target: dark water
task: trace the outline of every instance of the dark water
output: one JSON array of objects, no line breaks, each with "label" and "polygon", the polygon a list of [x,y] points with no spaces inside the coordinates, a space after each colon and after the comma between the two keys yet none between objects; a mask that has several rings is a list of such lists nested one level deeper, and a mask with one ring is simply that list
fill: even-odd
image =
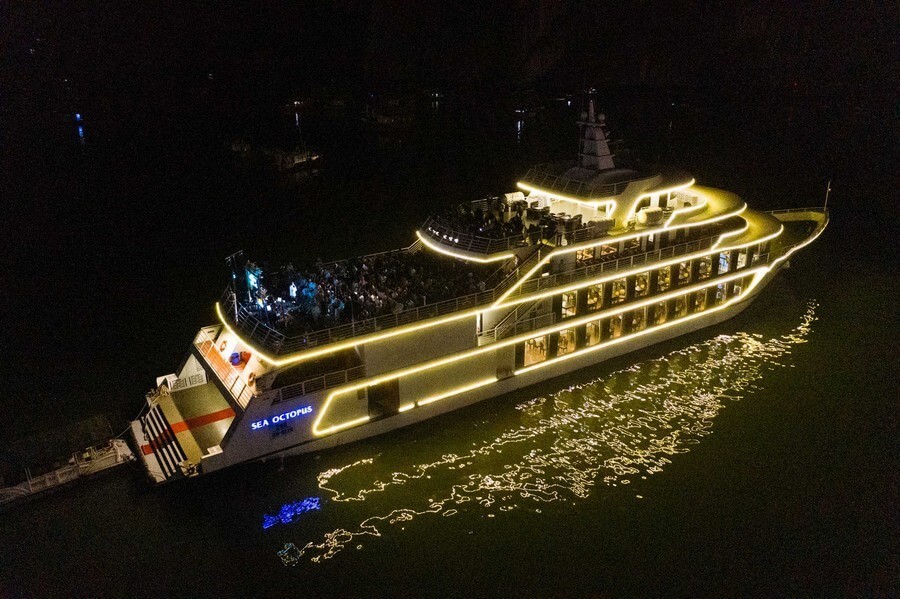
[{"label": "dark water", "polygon": [[[898,594],[897,427],[896,121],[889,101],[839,98],[711,99],[706,95],[608,91],[610,121],[643,155],[684,165],[703,183],[735,190],[760,209],[818,205],[831,175],[833,223],[743,315],[722,325],[364,443],[277,463],[248,464],[193,482],[152,490],[137,471],[121,471],[51,494],[0,516],[0,595],[424,595],[835,595]],[[223,288],[223,256],[242,247],[252,256],[299,259],[335,258],[407,245],[414,227],[435,208],[482,193],[507,191],[528,163],[569,157],[575,147],[574,114],[560,103],[518,126],[511,114],[450,98],[435,110],[426,103],[413,131],[380,137],[345,114],[307,116],[303,132],[327,160],[321,176],[297,186],[233,165],[224,147],[228,139],[251,130],[260,138],[289,135],[293,116],[263,113],[252,118],[191,113],[85,115],[83,144],[71,119],[46,117],[3,138],[10,267],[4,270],[9,333],[2,391],[2,438],[99,412],[123,428],[157,375],[173,371],[197,327],[213,320],[211,305]],[[274,516],[286,505],[315,507],[279,522]]]}]

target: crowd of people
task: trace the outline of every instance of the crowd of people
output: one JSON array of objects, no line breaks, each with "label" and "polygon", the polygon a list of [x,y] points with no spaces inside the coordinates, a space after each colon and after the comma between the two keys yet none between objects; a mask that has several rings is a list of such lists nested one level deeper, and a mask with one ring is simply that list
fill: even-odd
[{"label": "crowd of people", "polygon": [[327,264],[319,260],[311,268],[295,269],[292,263],[266,275],[257,293],[256,309],[264,321],[289,334],[318,330],[343,324],[401,312],[421,306],[486,290],[487,280],[496,267],[476,265],[436,256],[428,252],[409,253],[402,250]]},{"label": "crowd of people", "polygon": [[486,210],[479,207],[474,209],[468,203],[446,209],[436,218],[438,222],[457,232],[474,236],[492,239],[502,239],[510,237],[525,237],[527,230],[525,224],[524,213],[522,209],[517,210],[509,220],[504,220],[504,214],[500,209],[499,200],[493,200]]}]

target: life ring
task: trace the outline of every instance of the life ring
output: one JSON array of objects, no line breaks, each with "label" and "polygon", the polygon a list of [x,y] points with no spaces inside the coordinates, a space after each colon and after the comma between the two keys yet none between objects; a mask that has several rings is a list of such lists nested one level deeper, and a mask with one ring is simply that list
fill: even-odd
[{"label": "life ring", "polygon": [[256,379],[256,375],[255,372],[251,372],[248,376],[248,382],[249,386],[254,384]]},{"label": "life ring", "polygon": [[226,350],[227,346],[227,340],[222,340],[221,345],[220,343],[219,350],[220,352],[224,352]]}]

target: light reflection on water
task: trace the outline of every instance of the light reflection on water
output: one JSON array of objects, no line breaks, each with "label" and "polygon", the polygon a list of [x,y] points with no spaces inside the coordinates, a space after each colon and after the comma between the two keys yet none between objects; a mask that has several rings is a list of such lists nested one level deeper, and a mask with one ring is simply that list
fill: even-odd
[{"label": "light reflection on water", "polygon": [[285,566],[333,558],[349,546],[361,549],[363,543],[424,517],[451,517],[465,511],[493,517],[517,508],[539,513],[542,505],[586,498],[597,483],[616,487],[661,471],[674,454],[685,453],[711,431],[713,420],[727,402],[740,399],[743,393],[752,392],[767,371],[785,366],[793,346],[807,341],[815,315],[816,303],[810,302],[798,325],[785,335],[766,339],[762,334],[739,333],[718,336],[652,360],[637,363],[603,378],[523,402],[514,408],[522,413],[517,426],[460,454],[444,454],[427,463],[413,463],[386,476],[377,471],[377,458],[369,458],[321,472],[317,477],[319,488],[330,497],[333,510],[342,502],[373,502],[373,515],[350,527],[336,529],[301,546],[288,542],[278,554]]}]

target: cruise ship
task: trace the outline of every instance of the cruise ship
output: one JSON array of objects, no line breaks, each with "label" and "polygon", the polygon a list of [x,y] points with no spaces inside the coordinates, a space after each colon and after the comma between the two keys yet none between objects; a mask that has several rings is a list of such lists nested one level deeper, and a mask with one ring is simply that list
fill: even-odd
[{"label": "cruise ship", "polygon": [[416,230],[410,246],[398,250],[298,268],[290,264],[264,269],[239,253],[227,258],[231,281],[215,308],[217,322],[200,328],[175,372],[159,377],[131,431],[150,479],[157,483],[206,474],[244,461],[270,459],[321,450],[384,433],[721,322],[744,310],[797,251],[820,235],[829,221],[825,207],[762,212],[752,209],[735,193],[699,185],[687,172],[643,166],[617,157],[604,116],[590,102],[580,119],[577,159],[531,167],[512,192],[452,207],[432,216]]}]

